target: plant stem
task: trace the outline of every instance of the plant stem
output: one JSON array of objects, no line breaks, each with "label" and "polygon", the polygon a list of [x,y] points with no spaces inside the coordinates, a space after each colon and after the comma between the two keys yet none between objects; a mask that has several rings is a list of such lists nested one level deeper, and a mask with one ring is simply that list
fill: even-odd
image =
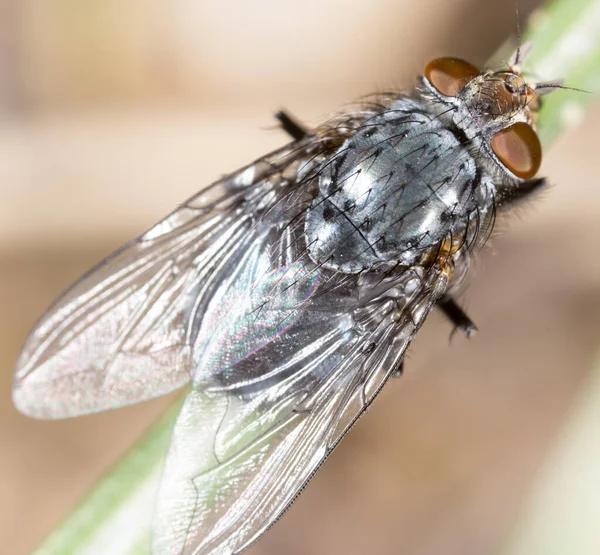
[{"label": "plant stem", "polygon": [[182,402],[176,402],[145,435],[104,478],[79,506],[47,539],[34,554],[39,555],[63,555],[67,553],[81,555],[117,555],[150,553],[150,531],[155,495],[157,491],[162,465],[169,445],[171,433]]}]

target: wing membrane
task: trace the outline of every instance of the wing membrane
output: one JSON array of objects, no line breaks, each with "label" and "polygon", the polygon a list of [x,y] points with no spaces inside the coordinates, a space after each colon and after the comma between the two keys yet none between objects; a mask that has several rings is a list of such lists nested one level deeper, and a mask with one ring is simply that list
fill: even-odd
[{"label": "wing membrane", "polygon": [[254,242],[256,221],[268,207],[276,188],[285,185],[285,171],[306,161],[311,147],[309,139],[305,143],[290,145],[223,179],[194,197],[146,233],[101,263],[61,297],[38,323],[27,340],[17,364],[13,397],[18,409],[32,416],[50,418],[68,417],[117,407],[155,397],[180,387],[191,379],[194,367],[192,349],[197,331],[194,317],[200,313],[224,273],[231,270],[239,260],[239,255]]}]

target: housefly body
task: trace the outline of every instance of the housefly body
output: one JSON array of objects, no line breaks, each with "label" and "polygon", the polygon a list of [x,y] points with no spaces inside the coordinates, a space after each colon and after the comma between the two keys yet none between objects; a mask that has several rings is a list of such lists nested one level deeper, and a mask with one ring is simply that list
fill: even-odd
[{"label": "housefly body", "polygon": [[540,97],[558,85],[528,82],[520,70],[526,48],[522,46],[503,69],[483,71],[458,58],[440,58],[427,64],[415,92],[377,94],[352,112],[339,114],[315,130],[305,130],[286,114],[277,116],[293,140],[286,146],[225,177],[187,201],[155,226],[102,262],[59,298],[31,332],[18,361],[13,394],[15,405],[28,416],[53,419],[76,416],[143,401],[192,384],[175,427],[155,510],[153,549],[155,554],[237,554],[256,540],[282,514],[387,381],[401,370],[404,353],[430,310],[438,305],[458,328],[470,334],[476,327],[451,297],[467,271],[471,254],[489,236],[496,214],[545,184],[535,177],[543,155],[535,129]]}]

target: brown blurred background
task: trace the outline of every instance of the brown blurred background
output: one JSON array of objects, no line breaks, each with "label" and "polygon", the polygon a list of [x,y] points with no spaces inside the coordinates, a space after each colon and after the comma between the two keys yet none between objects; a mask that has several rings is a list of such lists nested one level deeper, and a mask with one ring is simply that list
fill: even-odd
[{"label": "brown blurred background", "polygon": [[[283,106],[310,125],[360,95],[382,88],[409,86],[428,58],[452,53],[481,65],[515,29],[515,0],[372,0],[352,3],[340,0],[221,0],[2,0],[0,8],[0,553],[20,555],[32,550],[168,404],[169,399],[73,421],[39,422],[20,416],[11,405],[10,392],[14,361],[30,327],[54,298],[86,269],[215,178],[286,142],[286,137],[274,127],[273,112]],[[567,132],[546,155],[543,169],[555,186],[498,228],[505,231],[481,255],[462,301],[481,330],[471,342],[457,334],[449,346],[450,325],[434,313],[408,355],[405,378],[393,382],[344,441],[288,514],[249,552],[255,554],[338,554],[475,555],[501,553],[521,522],[534,484],[586,385],[600,339],[600,267],[597,238],[600,234],[600,190],[597,183],[600,110],[597,106],[578,129]],[[539,2],[519,0],[523,21]]]}]

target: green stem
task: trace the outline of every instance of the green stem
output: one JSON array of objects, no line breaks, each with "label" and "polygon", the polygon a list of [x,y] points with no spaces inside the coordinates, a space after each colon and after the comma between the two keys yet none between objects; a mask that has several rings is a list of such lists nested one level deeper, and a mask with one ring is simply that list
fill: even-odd
[{"label": "green stem", "polygon": [[522,555],[537,554],[552,555],[565,554],[589,555],[600,553],[600,538],[598,532],[598,516],[600,512],[600,472],[598,466],[600,459],[600,441],[598,437],[598,423],[600,419],[600,352],[596,361],[581,388],[577,400],[542,469],[538,472],[528,502],[519,516],[513,535],[509,540],[502,555]]},{"label": "green stem", "polygon": [[[153,501],[160,475],[160,470],[168,447],[170,434],[180,405],[176,404],[166,414],[83,501],[73,513],[43,544],[36,553],[40,555],[62,555],[66,553],[110,555],[150,553],[149,540]],[[535,13],[523,39],[534,41],[534,47],[525,69],[533,76],[546,80],[564,77],[566,85],[592,91],[600,90],[600,0],[554,0]],[[594,96],[580,92],[560,91],[545,97],[540,116],[540,134],[544,146],[549,145],[565,128],[578,122]]]},{"label": "green stem", "polygon": [[563,77],[565,86],[577,88],[589,92],[562,90],[545,97],[540,114],[540,135],[543,145],[547,146],[567,128],[578,124],[584,116],[585,112],[600,90],[600,2],[596,0],[559,0],[550,3],[534,15],[524,39],[534,41],[534,48],[526,64],[525,71],[541,80],[547,81]]},{"label": "green stem", "polygon": [[85,499],[81,502],[79,506],[47,539],[34,554],[39,555],[63,555],[67,553],[80,555],[105,554],[117,555],[150,553],[150,530],[155,495],[157,490],[162,466],[169,445],[171,433],[182,402],[176,402],[160,419]]}]

